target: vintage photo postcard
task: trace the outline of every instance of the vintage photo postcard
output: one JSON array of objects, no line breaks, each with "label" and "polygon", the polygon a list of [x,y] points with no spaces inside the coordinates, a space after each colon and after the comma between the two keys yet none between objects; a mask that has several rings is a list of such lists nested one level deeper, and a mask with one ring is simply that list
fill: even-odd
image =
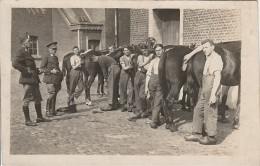
[{"label": "vintage photo postcard", "polygon": [[44,1],[18,0],[16,1],[1,1],[1,146],[3,165],[27,166],[44,165],[219,165],[241,165],[248,166],[260,164],[259,67],[259,47],[258,10],[256,1],[90,1],[76,0]]}]

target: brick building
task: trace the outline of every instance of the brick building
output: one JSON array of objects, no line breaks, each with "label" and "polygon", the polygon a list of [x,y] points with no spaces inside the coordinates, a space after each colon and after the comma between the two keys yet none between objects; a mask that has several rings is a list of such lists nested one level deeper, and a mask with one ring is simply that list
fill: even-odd
[{"label": "brick building", "polygon": [[158,43],[165,45],[176,44],[187,45],[191,43],[195,43],[199,44],[204,38],[211,38],[216,42],[232,41],[241,39],[240,32],[240,20],[241,18],[239,10],[209,9],[210,10],[192,9],[104,9],[68,8],[42,9],[20,8],[16,8],[12,10],[12,23],[11,54],[14,55],[19,47],[19,43],[18,36],[23,33],[28,32],[32,35],[33,43],[32,51],[35,58],[39,59],[48,53],[48,49],[44,46],[51,41],[58,41],[58,55],[60,60],[69,52],[74,45],[78,45],[82,49],[97,49],[95,50],[105,49],[108,45],[119,44],[117,45],[133,44],[137,44],[145,41],[149,37],[154,37]]},{"label": "brick building", "polygon": [[192,43],[196,43],[199,44],[202,40],[206,38],[210,38],[217,42],[223,42],[228,41],[241,40],[241,29],[240,31],[241,24],[240,22],[241,18],[240,14],[240,10],[211,9],[207,10],[195,9],[197,10],[191,9],[131,9],[130,14],[131,29],[130,30],[130,39],[131,43],[136,44],[144,41],[148,37],[154,37],[157,41],[159,43],[166,45],[171,44],[175,44],[188,45]]},{"label": "brick building", "polygon": [[115,30],[115,12],[117,12],[117,18],[118,22],[117,35],[118,45],[130,44],[130,16],[129,18],[130,9],[104,9],[66,8],[45,9],[27,8],[14,8],[12,11],[12,20],[11,43],[11,56],[15,55],[20,46],[19,39],[18,37],[26,32],[30,34],[33,41],[31,52],[37,61],[37,65],[39,65],[40,58],[48,53],[46,46],[49,42],[56,41],[58,42],[58,50],[57,54],[61,62],[63,56],[70,52],[73,46],[77,45],[82,49],[92,49],[99,50],[107,48],[108,45],[114,45],[116,41]]}]

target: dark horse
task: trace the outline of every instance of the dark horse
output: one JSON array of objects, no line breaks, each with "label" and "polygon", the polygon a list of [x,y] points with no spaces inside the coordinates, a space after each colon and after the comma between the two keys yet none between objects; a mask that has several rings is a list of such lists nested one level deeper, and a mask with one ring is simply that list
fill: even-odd
[{"label": "dark horse", "polygon": [[[238,105],[233,126],[235,127],[233,128],[238,128],[239,124],[239,120],[240,102],[240,90],[241,68],[241,41],[234,41],[230,42],[226,42],[220,43],[215,45],[215,52],[216,52],[221,56],[223,63],[223,69],[221,73],[221,85],[230,86],[239,86]],[[202,86],[202,76],[205,63],[206,59],[204,53],[201,51],[193,56],[191,60],[189,61],[187,69],[187,80],[189,93],[192,99],[193,106],[197,101],[198,99],[199,88]]]},{"label": "dark horse", "polygon": [[[101,52],[92,50],[88,50],[88,51],[81,53],[80,57],[83,59],[84,59],[84,65],[82,66],[82,70],[84,74],[85,92],[85,94],[86,104],[90,105],[91,103],[90,90],[91,86],[94,81],[94,80],[97,75],[97,73],[99,77],[102,77],[103,76],[102,71],[99,65],[95,63],[91,63],[88,58],[92,55],[101,56],[102,54]],[[71,56],[75,55],[72,53],[68,53],[70,54],[65,55],[63,59],[62,70],[64,76],[66,76],[67,93],[69,89],[69,81],[70,77],[69,74],[72,67],[71,68],[70,60]],[[103,78],[100,78],[98,79],[100,80]]]},{"label": "dark horse", "polygon": [[166,125],[171,126],[168,128],[172,131],[176,131],[176,128],[174,124],[173,126],[173,119],[171,111],[171,109],[176,109],[176,105],[178,100],[178,96],[181,88],[184,84],[186,82],[186,78],[187,78],[186,74],[182,69],[182,65],[184,56],[192,51],[193,50],[186,46],[165,46],[164,48],[164,52],[160,60],[159,67],[159,79],[161,87],[161,89],[163,97],[162,101],[163,109],[163,113],[166,119]]},{"label": "dark horse", "polygon": [[[190,61],[188,66],[187,73],[182,70],[182,65],[184,56],[193,50],[185,46],[167,46],[163,55],[161,58],[159,66],[159,72],[160,84],[162,89],[163,97],[163,108],[164,114],[166,118],[166,123],[171,126],[173,126],[173,120],[171,114],[171,110],[176,108],[179,92],[181,88],[187,80],[188,84],[189,93],[193,99],[193,105],[197,102],[198,96],[198,91],[201,86],[202,74],[205,62],[205,56],[202,51],[196,54]],[[216,52],[222,56],[224,67],[223,67],[221,83],[222,85],[233,86],[240,84],[240,52],[241,42],[240,41],[236,42],[229,42],[217,44],[215,48]],[[188,74],[188,79],[186,78]],[[174,126],[173,130],[174,132]]]}]

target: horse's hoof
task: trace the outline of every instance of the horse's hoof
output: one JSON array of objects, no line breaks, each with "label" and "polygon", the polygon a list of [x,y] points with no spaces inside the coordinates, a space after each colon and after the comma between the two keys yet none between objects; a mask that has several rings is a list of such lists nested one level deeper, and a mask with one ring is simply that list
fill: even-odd
[{"label": "horse's hoof", "polygon": [[172,124],[171,124],[169,128],[171,132],[175,132],[179,130],[178,129],[176,125]]},{"label": "horse's hoof", "polygon": [[92,104],[92,102],[88,100],[87,100],[85,104],[89,106],[93,105]]},{"label": "horse's hoof", "polygon": [[240,125],[239,120],[234,120],[233,128],[236,129],[238,129]]}]

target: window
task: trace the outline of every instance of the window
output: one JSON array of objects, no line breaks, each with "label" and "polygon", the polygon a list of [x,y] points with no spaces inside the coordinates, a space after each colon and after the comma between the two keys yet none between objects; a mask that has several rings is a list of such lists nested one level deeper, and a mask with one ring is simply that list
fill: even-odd
[{"label": "window", "polygon": [[89,40],[88,43],[88,49],[97,50],[99,50],[99,46],[100,40]]},{"label": "window", "polygon": [[38,37],[36,36],[30,36],[31,40],[31,48],[29,50],[32,55],[37,56],[38,56]]}]

